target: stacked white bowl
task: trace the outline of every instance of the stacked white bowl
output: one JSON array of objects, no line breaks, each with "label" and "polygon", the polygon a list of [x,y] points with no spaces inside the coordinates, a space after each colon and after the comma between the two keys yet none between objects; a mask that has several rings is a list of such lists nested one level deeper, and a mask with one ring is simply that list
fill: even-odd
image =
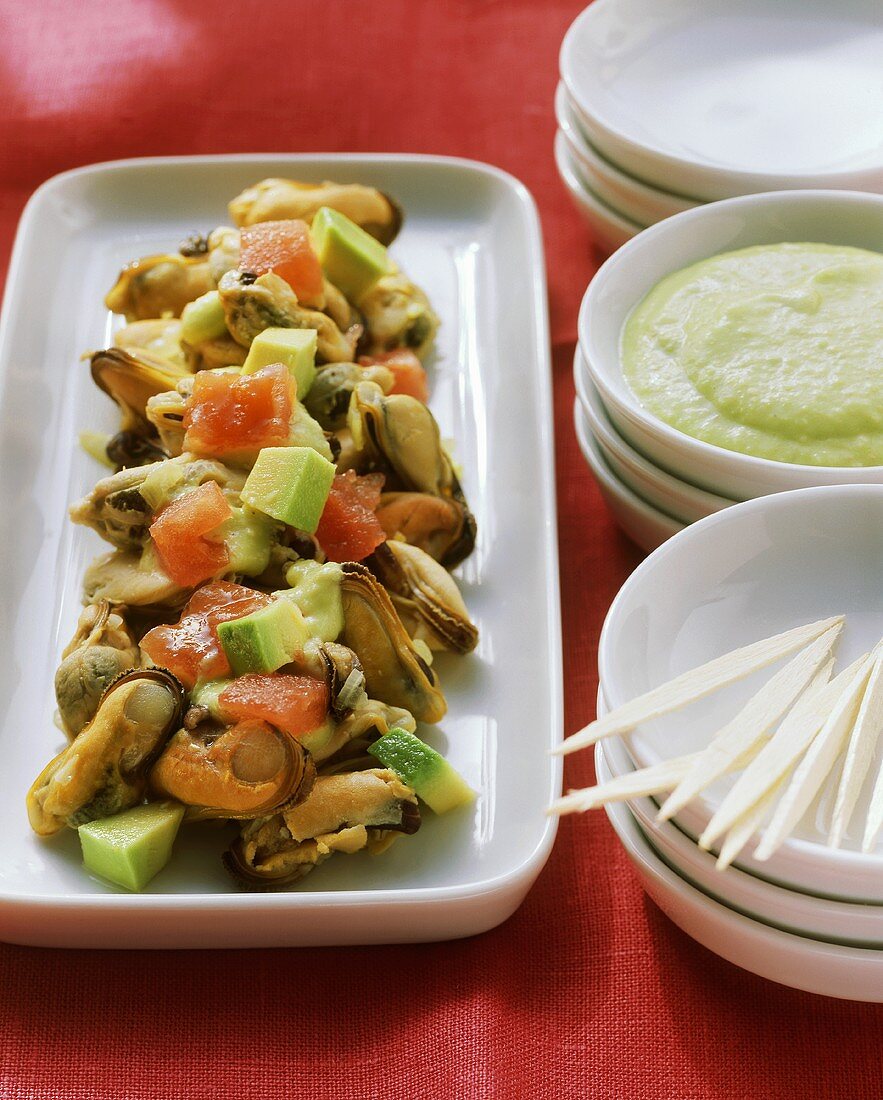
[{"label": "stacked white bowl", "polygon": [[791,241],[847,245],[883,252],[883,196],[856,191],[800,191],[757,194],[708,204],[660,222],[624,245],[602,266],[588,288],[580,311],[574,372],[577,394],[575,424],[581,449],[621,527],[643,548],[650,551],[687,525],[739,501],[778,492],[818,485],[883,482],[883,467],[833,467],[800,465],[760,458],[728,449],[683,434],[645,409],[623,376],[620,350],[622,330],[631,311],[662,278],[700,260],[737,248]]},{"label": "stacked white bowl", "polygon": [[739,0],[665,0],[597,0],[573,22],[560,49],[560,79],[555,104],[558,129],[554,148],[559,174],[601,247],[612,251],[652,223],[711,201],[765,191],[816,187],[883,192],[883,115],[880,110],[880,58],[883,53],[883,14],[878,0]]},{"label": "stacked white bowl", "polygon": [[[873,646],[883,633],[883,589],[879,579],[883,546],[883,485],[829,486],[766,496],[708,517],[678,535],[643,562],[625,584],[608,613],[599,644],[599,714],[740,645],[840,612],[847,618],[836,652],[836,672]],[[839,769],[836,763],[826,786],[793,833],[767,862],[755,859],[753,839],[725,872],[715,869],[716,846],[706,852],[695,842],[736,776],[717,781],[665,824],[655,820],[661,798],[637,798],[609,807],[611,821],[650,895],[671,918],[702,944],[740,966],[784,984],[833,996],[883,1003],[883,837],[874,851],[862,853],[863,823],[883,753],[883,737],[840,848],[826,846]],[[702,748],[770,675],[767,670],[672,714],[640,725],[625,738],[607,738],[596,745],[598,782]]]}]

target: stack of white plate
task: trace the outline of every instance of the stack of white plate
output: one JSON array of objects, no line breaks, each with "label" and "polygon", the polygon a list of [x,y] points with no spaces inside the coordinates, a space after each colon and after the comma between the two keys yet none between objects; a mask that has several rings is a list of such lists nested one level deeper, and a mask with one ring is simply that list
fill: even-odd
[{"label": "stack of white plate", "polygon": [[777,492],[820,485],[883,482],[883,467],[832,467],[799,465],[765,459],[726,449],[682,433],[645,409],[624,379],[620,355],[621,331],[631,311],[662,278],[691,264],[730,249],[789,241],[809,241],[883,251],[883,196],[857,192],[804,190],[751,195],[701,206],[654,225],[618,250],[599,270],[586,292],[580,311],[574,372],[577,394],[575,425],[581,449],[621,527],[643,548],[649,551],[689,524],[739,501]]},{"label": "stack of white plate", "polygon": [[[665,548],[650,556],[627,581],[608,612],[599,646],[599,715],[736,646],[837,613],[846,613],[846,625],[836,653],[837,671],[872,646],[883,633],[883,588],[880,584],[880,559],[883,536],[883,485],[826,486],[764,497],[711,516],[677,535]],[[883,1002],[883,840],[872,853],[861,852],[864,819],[882,751],[877,753],[841,848],[827,847],[827,830],[840,766],[790,838],[764,863],[753,858],[754,839],[726,872],[715,869],[715,853],[702,850],[695,842],[734,780],[720,780],[666,823],[656,822],[659,800],[640,798],[610,806],[609,817],[650,895],[675,922],[706,947],[748,970],[793,987],[845,998]],[[771,674],[766,671],[673,714],[641,725],[626,738],[607,738],[596,745],[598,782],[706,746],[713,735]]]},{"label": "stack of white plate", "polygon": [[883,192],[883,113],[880,109],[880,60],[883,55],[883,11],[878,0],[742,0],[666,0],[597,0],[574,21],[562,43],[556,110],[558,125],[555,153],[559,171],[577,207],[592,227],[598,244],[612,251],[648,225],[703,203],[750,193],[799,188],[838,188]]}]

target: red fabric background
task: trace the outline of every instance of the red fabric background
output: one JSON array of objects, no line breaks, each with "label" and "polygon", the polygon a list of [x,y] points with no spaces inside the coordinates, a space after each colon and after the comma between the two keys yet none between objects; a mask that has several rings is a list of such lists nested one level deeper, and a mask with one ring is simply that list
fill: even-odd
[{"label": "red fabric background", "polygon": [[[504,927],[470,941],[417,947],[189,953],[53,952],[0,945],[0,1098],[132,1097],[441,1097],[802,1098],[883,1096],[882,1009],[794,993],[741,972],[688,940],[645,900],[602,813],[564,820],[551,861],[523,907]],[[551,149],[558,45],[581,0],[389,0],[372,3],[354,0],[218,0],[0,0],[0,256],[7,257],[18,214],[29,193],[46,177],[79,164],[134,155],[247,151],[426,151],[484,159],[521,177],[540,203],[547,252],[553,334],[567,733],[594,713],[596,641],[604,611],[640,555],[614,528],[579,454],[571,425],[571,364],[578,302],[598,258],[555,173]],[[590,753],[569,759],[567,782],[581,786],[591,780]]]}]

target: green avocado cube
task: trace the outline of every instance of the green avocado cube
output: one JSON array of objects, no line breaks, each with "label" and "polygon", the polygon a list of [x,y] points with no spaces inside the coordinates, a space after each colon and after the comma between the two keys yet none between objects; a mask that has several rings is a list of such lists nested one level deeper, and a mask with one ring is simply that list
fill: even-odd
[{"label": "green avocado cube", "polygon": [[220,623],[217,628],[218,638],[235,676],[256,672],[271,672],[288,663],[301,651],[311,635],[310,629],[301,611],[292,600],[278,599],[271,604],[241,618]]},{"label": "green avocado cube", "polygon": [[316,213],[310,226],[314,246],[326,276],[354,304],[384,275],[390,271],[391,267],[386,248],[364,230],[343,214],[328,207],[321,207]]},{"label": "green avocado cube", "polygon": [[186,808],[178,803],[161,802],[142,805],[107,818],[99,819],[83,825],[78,829],[84,863],[87,869],[109,881],[133,891],[140,891],[168,863],[176,835]]},{"label": "green avocado cube", "polygon": [[317,331],[313,329],[268,328],[254,338],[245,361],[241,369],[243,374],[252,374],[264,367],[280,363],[286,365],[296,382],[298,398],[302,401],[309,391],[316,376]]},{"label": "green avocado cube", "polygon": [[218,291],[214,290],[206,293],[185,306],[181,315],[181,339],[193,348],[207,342],[228,335],[224,310]]},{"label": "green avocado cube", "polygon": [[312,534],[316,530],[335,475],[335,466],[311,447],[268,447],[261,450],[241,492],[241,500],[251,507],[290,526]]},{"label": "green avocado cube", "polygon": [[434,812],[440,814],[475,800],[475,793],[444,757],[411,733],[399,727],[395,727],[369,747],[368,751],[402,779]]}]

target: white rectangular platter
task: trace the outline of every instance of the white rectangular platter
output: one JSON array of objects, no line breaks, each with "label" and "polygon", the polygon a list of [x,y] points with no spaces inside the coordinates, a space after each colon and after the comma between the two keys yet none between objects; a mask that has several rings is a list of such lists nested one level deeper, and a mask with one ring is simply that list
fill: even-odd
[{"label": "white rectangular platter", "polygon": [[[235,947],[428,941],[472,935],[499,924],[517,908],[551,851],[556,826],[543,811],[561,787],[560,761],[547,755],[562,734],[561,660],[547,305],[541,236],[532,197],[514,178],[480,163],[424,156],[249,156],[125,160],[55,176],[38,190],[25,210],[13,254],[0,332],[0,603],[4,641],[0,691],[6,706],[0,734],[0,938],[17,943],[74,947]],[[70,525],[65,511],[104,471],[76,445],[82,428],[116,429],[116,409],[94,386],[81,353],[108,345],[113,322],[102,302],[121,265],[136,256],[174,249],[187,234],[227,223],[226,203],[246,185],[269,176],[370,183],[396,197],[406,210],[405,227],[391,249],[395,259],[427,292],[443,323],[429,368],[433,409],[463,471],[463,485],[480,530],[475,553],[456,573],[482,638],[475,655],[436,661],[450,711],[440,726],[422,730],[480,793],[474,808],[439,818],[426,811],[422,829],[381,856],[336,856],[285,894],[239,893],[220,864],[228,827],[183,829],[172,861],[140,896],[116,891],[85,873],[74,832],[44,842],[31,833],[23,806],[27,788],[64,739],[53,723],[53,674],[79,613],[82,570],[103,545],[94,533]]]}]

